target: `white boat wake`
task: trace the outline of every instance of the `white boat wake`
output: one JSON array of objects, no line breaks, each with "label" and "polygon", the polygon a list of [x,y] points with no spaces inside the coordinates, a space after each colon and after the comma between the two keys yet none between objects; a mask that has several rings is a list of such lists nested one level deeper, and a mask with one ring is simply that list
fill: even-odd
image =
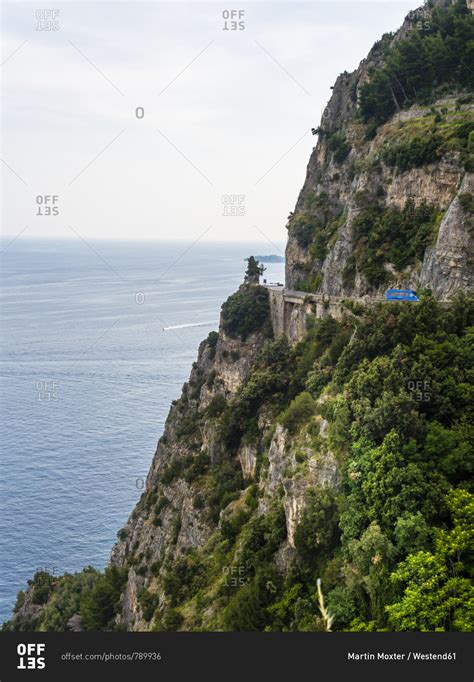
[{"label": "white boat wake", "polygon": [[164,327],[163,326],[163,331],[182,329],[192,327],[208,326],[212,325],[213,326],[217,326],[218,323],[214,321],[209,321],[211,322],[203,322],[183,324]]}]

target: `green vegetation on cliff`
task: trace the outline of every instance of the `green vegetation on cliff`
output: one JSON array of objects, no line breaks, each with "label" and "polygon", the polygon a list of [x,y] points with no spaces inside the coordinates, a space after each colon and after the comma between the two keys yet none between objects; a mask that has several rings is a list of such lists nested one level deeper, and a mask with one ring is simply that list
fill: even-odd
[{"label": "green vegetation on cliff", "polygon": [[[29,592],[33,606],[43,607],[24,616],[20,612],[25,603],[26,595],[21,591],[14,610],[15,618],[14,630],[23,631],[66,631],[71,629],[69,622],[74,615],[81,615],[81,627],[86,630],[115,630],[115,618],[119,610],[119,596],[125,585],[127,572],[116,567],[109,567],[103,573],[91,567],[87,567],[77,574],[67,574],[57,577],[43,571],[37,572],[29,584]],[[12,629],[11,623],[5,623],[3,630]]]},{"label": "green vegetation on cliff", "polygon": [[[200,500],[195,502],[217,528],[206,545],[167,559],[162,569],[135,563],[133,552],[126,561],[140,575],[157,575],[164,593],[146,587],[137,594],[144,620],[154,629],[312,630],[324,628],[317,602],[317,578],[321,578],[327,606],[337,630],[471,630],[474,626],[473,555],[473,427],[472,351],[474,302],[462,297],[446,307],[427,297],[419,304],[376,305],[368,309],[349,304],[342,320],[309,318],[306,337],[292,349],[283,338],[268,341],[233,401],[223,402],[212,418],[218,422],[226,448],[222,461],[213,465],[204,454],[190,456],[179,469],[165,472],[162,481],[182,478],[193,485]],[[66,629],[69,618],[78,612],[86,629],[114,629],[126,572],[112,567],[102,575],[92,570],[56,579],[43,590],[44,580],[33,588],[33,601],[43,605],[32,621],[16,616],[13,628]],[[284,484],[269,498],[269,450],[278,422],[286,434]],[[294,535],[294,549],[288,547],[284,505],[287,493],[297,483],[305,485],[305,505]],[[310,463],[324,460],[330,452],[338,463],[340,484],[311,483]],[[243,443],[254,447],[257,457],[256,475],[245,481],[234,455]],[[158,489],[144,507],[168,508]],[[19,595],[18,613],[25,602],[25,593]]]},{"label": "green vegetation on cliff", "polygon": [[408,200],[403,209],[387,208],[377,202],[366,201],[363,197],[360,201],[361,211],[353,221],[354,233],[354,260],[360,272],[364,274],[370,284],[376,287],[385,284],[389,278],[389,274],[385,267],[385,263],[391,263],[397,271],[402,271],[406,267],[422,260],[426,247],[433,243],[441,215],[437,209],[424,203],[416,206],[413,200]]},{"label": "green vegetation on cliff", "polygon": [[[365,305],[347,299],[338,319],[307,314],[305,335],[293,348],[285,337],[273,338],[268,289],[257,285],[260,269],[256,260],[250,261],[246,283],[222,305],[221,333],[210,332],[179,400],[174,401],[143,495],[119,537],[113,564],[102,573],[88,567],[78,574],[53,577],[39,572],[19,595],[8,630],[67,630],[74,615],[85,630],[119,629],[123,622],[154,630],[232,630],[309,631],[328,627],[320,609],[320,584],[334,630],[366,631],[395,630],[474,630],[473,372],[474,301],[462,295],[445,305],[423,294],[421,302]],[[390,46],[390,35],[379,44],[379,62],[360,89],[360,112],[355,113],[340,129],[318,131],[324,153],[311,170],[310,182],[288,224],[296,253],[292,286],[314,292],[322,283],[322,265],[345,227],[346,253],[333,263],[328,276],[342,277],[342,285],[352,292],[357,274],[369,290],[385,286],[408,267],[413,274],[436,237],[440,221],[450,202],[434,192],[425,168],[403,185],[411,170],[446,159],[451,175],[445,194],[455,196],[464,170],[471,169],[474,137],[470,99],[461,92],[472,84],[473,19],[461,1],[448,8],[435,8],[426,21]],[[458,197],[463,221],[474,208],[469,185]],[[427,107],[400,120],[389,120],[396,111],[416,102]],[[430,98],[456,91],[448,106],[429,109]],[[411,186],[424,186],[427,196],[410,197]]]},{"label": "green vegetation on cliff", "polygon": [[230,296],[222,306],[222,318],[224,331],[231,337],[245,340],[251,333],[260,329],[265,325],[268,334],[272,333],[269,318],[269,312],[268,291],[262,286],[242,285],[238,291]]},{"label": "green vegetation on cliff", "polygon": [[438,161],[445,155],[459,152],[466,171],[472,170],[473,166],[474,138],[474,113],[472,109],[462,110],[455,108],[441,107],[441,111],[432,106],[423,116],[416,117],[400,122],[396,125],[390,125],[386,133],[384,142],[378,151],[380,159],[389,166],[397,168],[402,172]]},{"label": "green vegetation on cliff", "polygon": [[[422,261],[427,246],[433,245],[442,214],[437,207],[427,205],[424,201],[417,206],[413,199],[408,199],[402,209],[385,206],[381,199],[384,192],[380,185],[380,197],[361,191],[355,197],[359,212],[352,222],[354,250],[346,264],[343,273],[345,287],[352,287],[357,270],[364,275],[369,285],[376,287],[389,283],[390,275],[386,265],[392,265],[399,273],[408,266]],[[310,244],[308,251],[314,260],[308,268],[309,273],[307,277],[298,281],[297,288],[306,291],[316,291],[321,281],[321,274],[315,270],[323,261],[327,252],[327,246],[345,219],[344,213],[334,220],[323,220],[320,215],[316,218],[306,214],[299,214],[293,220],[293,226],[299,245]]]},{"label": "green vegetation on cliff", "polygon": [[389,39],[383,41],[384,65],[380,68],[372,70],[369,81],[362,86],[360,93],[360,112],[365,121],[374,120],[377,124],[386,121],[400,108],[416,102],[426,104],[441,87],[445,86],[448,92],[454,88],[472,88],[474,84],[474,74],[470,65],[473,63],[474,20],[464,0],[460,0],[447,8],[434,7],[430,16],[426,19],[420,16],[407,36],[389,47]]},{"label": "green vegetation on cliff", "polygon": [[[186,615],[180,627],[255,630],[300,630],[322,628],[315,599],[317,578],[321,576],[335,629],[373,630],[388,629],[470,629],[474,626],[472,606],[473,592],[469,582],[474,567],[469,545],[473,526],[467,515],[472,507],[472,385],[468,384],[472,365],[472,301],[461,299],[448,309],[427,298],[420,305],[382,306],[347,314],[339,323],[330,317],[311,324],[306,339],[291,350],[283,339],[270,342],[222,420],[225,437],[233,451],[244,441],[257,444],[259,488],[243,480],[240,500],[226,510],[226,519],[207,547],[188,556],[188,571],[203,563],[198,586],[179,604],[172,605]],[[251,502],[268,475],[267,449],[271,432],[258,430],[257,420],[264,413],[272,424],[279,421],[291,431],[290,449],[298,451],[298,443],[305,443],[317,458],[327,447],[336,455],[344,476],[341,487],[309,487],[304,512],[295,535],[296,554],[285,571],[277,570],[276,554],[287,533],[277,498],[273,511],[261,516]],[[318,428],[322,417],[329,423],[328,437],[322,440]],[[229,566],[239,566],[238,580],[229,585]],[[299,475],[305,477],[309,461],[304,456],[298,465]],[[203,620],[203,604],[215,613],[213,622]],[[156,614],[157,629],[167,611],[166,606]]]},{"label": "green vegetation on cliff", "polygon": [[[474,111],[472,107],[474,19],[464,0],[451,3],[430,3],[410,13],[399,33],[384,35],[354,73],[340,75],[319,127],[312,129],[319,139],[309,163],[307,177],[294,213],[290,214],[288,223],[289,237],[287,276],[290,286],[304,291],[362,296],[382,287],[415,280],[426,262],[427,247],[435,246],[441,212],[446,211],[456,195],[464,173],[474,171]],[[362,192],[367,195],[365,206],[358,206],[357,196]],[[430,176],[440,180],[430,186]]]}]

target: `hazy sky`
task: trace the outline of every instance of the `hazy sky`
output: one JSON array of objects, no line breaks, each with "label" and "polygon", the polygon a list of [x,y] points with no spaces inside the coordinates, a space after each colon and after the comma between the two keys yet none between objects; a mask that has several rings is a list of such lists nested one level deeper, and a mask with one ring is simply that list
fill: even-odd
[{"label": "hazy sky", "polygon": [[[11,235],[38,236],[117,238],[225,239],[282,241],[286,239],[285,221],[297,200],[314,140],[309,130],[317,125],[338,73],[355,68],[382,33],[398,28],[407,12],[421,3],[415,2],[308,2],[210,3],[156,2],[46,3],[58,11],[56,30],[48,30],[47,17],[38,13],[38,2],[3,5],[2,138],[3,234]],[[244,30],[225,30],[223,11],[243,10]],[[38,200],[58,208],[58,215],[38,215]],[[223,215],[225,201],[231,211],[239,215]],[[143,107],[143,118],[137,118],[136,107]]]}]

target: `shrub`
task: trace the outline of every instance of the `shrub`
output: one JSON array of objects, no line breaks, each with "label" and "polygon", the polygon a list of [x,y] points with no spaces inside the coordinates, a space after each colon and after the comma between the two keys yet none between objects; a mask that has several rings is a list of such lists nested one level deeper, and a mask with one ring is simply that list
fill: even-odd
[{"label": "shrub", "polygon": [[153,576],[158,576],[160,572],[161,566],[161,561],[157,561],[153,563],[152,563],[150,567],[150,571]]},{"label": "shrub", "polygon": [[309,248],[310,244],[312,243],[316,226],[314,217],[306,213],[299,213],[293,216],[289,224],[289,229],[291,229],[291,233],[295,238],[300,248],[305,249]]},{"label": "shrub", "polygon": [[338,540],[339,531],[338,526],[339,517],[333,489],[329,488],[318,488],[308,491],[305,502],[305,506],[301,520],[295,532],[295,546],[299,553],[306,561],[310,562],[324,554],[328,554]]},{"label": "shrub", "polygon": [[271,336],[270,312],[268,292],[265,288],[258,285],[256,286],[242,286],[236,293],[232,294],[222,306],[222,322],[225,333],[234,338],[240,338],[244,340],[252,333],[260,330],[267,336]]},{"label": "shrub", "polygon": [[213,397],[211,401],[206,409],[206,417],[214,418],[222,414],[227,406],[227,402],[223,394],[219,393]]},{"label": "shrub", "polygon": [[316,405],[314,400],[310,393],[303,391],[293,400],[285,411],[280,415],[279,420],[282,425],[289,431],[292,433],[296,432],[300,426],[310,419],[310,417],[314,414]]},{"label": "shrub", "polygon": [[37,571],[34,576],[33,580],[28,582],[33,585],[32,599],[32,603],[38,605],[42,605],[46,603],[52,591],[54,582],[56,580],[54,576],[46,571]]},{"label": "shrub", "polygon": [[170,539],[170,545],[176,545],[181,530],[182,524],[182,518],[181,513],[178,513],[175,518],[172,525]]},{"label": "shrub", "polygon": [[458,199],[461,206],[465,211],[470,213],[474,213],[474,196],[469,192],[458,195]]},{"label": "shrub", "polygon": [[209,350],[209,355],[211,360],[215,359],[217,343],[219,338],[219,334],[215,331],[211,331],[208,336],[205,342]]},{"label": "shrub", "polygon": [[355,285],[356,267],[356,260],[355,256],[352,252],[347,260],[342,273],[343,283],[344,288],[351,288]]},{"label": "shrub", "polygon": [[209,515],[211,520],[216,524],[219,519],[221,510],[225,508],[230,502],[238,498],[244,486],[244,482],[240,464],[234,464],[230,462],[223,462],[211,468],[211,489],[207,500],[209,509]]},{"label": "shrub", "polygon": [[196,494],[193,500],[193,507],[196,509],[200,510],[204,508],[206,503],[204,497],[200,494]]},{"label": "shrub", "polygon": [[[207,452],[201,452],[196,455],[179,456],[175,457],[165,470],[161,476],[161,482],[165,485],[169,485],[179,478],[184,478],[188,483],[192,483],[195,479],[204,474],[210,461]],[[155,512],[158,514],[169,502],[165,496],[161,496],[158,505],[158,511],[155,507]]]},{"label": "shrub", "polygon": [[272,558],[274,554],[279,548],[287,536],[286,519],[282,503],[275,503],[269,512],[263,516],[254,516],[246,526],[242,535],[242,541],[240,558],[241,564],[251,567],[255,570],[257,567],[266,565]]},{"label": "shrub", "polygon": [[434,133],[420,137],[416,137],[409,141],[396,144],[385,144],[380,151],[380,157],[387,165],[396,167],[403,171],[437,161],[442,156],[442,141],[441,137]]},{"label": "shrub", "polygon": [[150,621],[159,605],[159,595],[148,590],[149,589],[144,589],[139,593],[138,597],[138,601],[142,610],[143,618],[144,616],[145,621]]},{"label": "shrub", "polygon": [[243,526],[249,519],[250,514],[248,510],[240,509],[223,519],[220,526],[222,536],[231,543],[233,543],[239,534]]},{"label": "shrub", "polygon": [[114,621],[118,611],[118,603],[120,595],[124,588],[127,578],[127,570],[114,566],[106,567],[104,574],[100,577],[92,590],[84,598],[81,603],[80,612],[82,621],[82,625],[85,630],[109,630],[114,628]]},{"label": "shrub", "polygon": [[165,509],[169,504],[169,499],[163,494],[161,494],[159,499],[154,508],[154,510],[155,514],[159,515],[163,509]]},{"label": "shrub", "polygon": [[267,622],[267,617],[260,601],[260,593],[256,583],[253,582],[240,589],[230,601],[224,612],[224,622],[227,630],[235,631],[263,631]]},{"label": "shrub", "polygon": [[186,459],[187,467],[183,478],[189,483],[191,483],[201,476],[205,474],[210,464],[210,459],[206,450],[196,455]]},{"label": "shrub", "polygon": [[332,153],[334,162],[338,164],[342,163],[346,158],[351,150],[351,145],[347,141],[346,137],[342,133],[338,132],[336,132],[327,135],[328,143],[328,148]]},{"label": "shrub", "polygon": [[[185,416],[180,418],[176,426],[176,434],[178,439],[189,438],[195,437],[199,432],[199,415],[197,409],[189,409]],[[195,397],[198,398],[199,391]]]},{"label": "shrub", "polygon": [[167,486],[172,484],[176,480],[181,477],[184,470],[187,464],[186,458],[182,457],[175,457],[169,465],[165,469],[161,476],[161,481],[163,485]]},{"label": "shrub", "polygon": [[180,612],[175,609],[169,609],[166,613],[163,619],[162,624],[164,631],[178,631],[183,622],[184,618]]},{"label": "shrub", "polygon": [[172,607],[180,605],[195,594],[205,582],[205,566],[197,554],[193,553],[189,553],[168,566],[163,579],[163,585],[165,593],[169,600]]},{"label": "shrub", "polygon": [[101,574],[90,566],[75,574],[68,574],[55,578],[53,588],[50,593],[48,599],[44,604],[36,622],[28,625],[27,630],[56,631],[65,631],[69,630],[68,621],[73,615],[79,613],[83,599],[90,593],[101,578]]},{"label": "shrub", "polygon": [[24,604],[25,600],[25,593],[23,590],[19,590],[21,591],[18,591],[15,603],[13,610],[14,613],[16,613],[21,609]]}]

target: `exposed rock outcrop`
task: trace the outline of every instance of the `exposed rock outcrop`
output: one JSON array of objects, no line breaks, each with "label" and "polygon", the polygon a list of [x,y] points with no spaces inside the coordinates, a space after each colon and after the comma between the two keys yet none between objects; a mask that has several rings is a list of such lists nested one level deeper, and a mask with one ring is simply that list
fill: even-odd
[{"label": "exposed rock outcrop", "polygon": [[[472,218],[460,207],[458,199],[461,194],[472,191],[472,174],[467,171],[465,161],[455,146],[446,145],[441,157],[417,167],[405,169],[389,164],[383,152],[389,145],[393,147],[401,140],[431,134],[436,128],[436,123],[455,126],[459,121],[474,121],[474,106],[473,102],[460,103],[460,93],[453,93],[425,106],[417,104],[398,112],[376,130],[363,123],[360,116],[360,97],[362,85],[369,80],[372,69],[382,66],[384,51],[430,20],[431,9],[427,6],[411,12],[398,32],[378,42],[353,73],[343,73],[337,78],[331,98],[323,114],[318,132],[318,140],[309,161],[306,178],[288,225],[289,230],[286,251],[286,286],[290,289],[302,289],[339,296],[378,296],[390,285],[415,288],[429,287],[438,298],[445,300],[474,284],[474,274],[468,254],[473,251]],[[369,280],[361,271],[355,257],[360,246],[354,230],[354,221],[360,214],[364,196],[384,207],[403,209],[411,199],[415,208],[425,204],[436,209],[443,218],[436,235],[437,226],[433,223],[432,244],[427,244],[423,255],[414,259],[399,272],[387,258],[386,267],[387,276],[383,284]],[[301,235],[301,222],[308,229],[314,225],[312,234]],[[340,147],[334,152],[336,140]]]},{"label": "exposed rock outcrop", "polygon": [[[443,118],[447,125],[473,120],[474,106],[469,100],[459,102],[459,93],[444,95],[430,106],[412,105],[370,130],[359,116],[360,93],[372,70],[383,65],[385,50],[413,31],[416,22],[429,19],[429,7],[411,12],[398,33],[377,43],[356,71],[339,75],[321,122],[318,141],[309,161],[305,182],[290,220],[286,257],[286,291],[268,289],[271,325],[275,339],[283,335],[292,347],[305,336],[308,317],[338,316],[338,303],[344,296],[361,300],[380,297],[388,284],[430,288],[436,297],[445,301],[461,290],[468,290],[473,284],[469,254],[472,249],[472,216],[466,209],[466,198],[473,192],[473,181],[455,144],[436,161],[404,169],[389,163],[383,151]],[[144,590],[158,598],[158,612],[168,601],[162,584],[168,566],[189,552],[206,547],[224,523],[229,529],[240,514],[245,516],[249,491],[258,490],[257,515],[269,515],[277,500],[285,513],[286,537],[276,551],[275,565],[286,572],[296,557],[296,531],[305,512],[308,490],[337,489],[342,479],[337,459],[327,446],[328,421],[317,416],[313,428],[319,428],[319,439],[291,434],[270,413],[258,415],[258,432],[253,441],[243,441],[235,452],[230,451],[223,436],[219,404],[236,396],[255,365],[268,336],[263,328],[242,338],[228,333],[221,321],[219,332],[201,344],[198,357],[182,395],[172,407],[149,472],[145,493],[125,526],[112,553],[111,563],[129,568],[127,586],[122,595],[119,624],[129,629],[149,629],[150,621],[145,618],[140,596]],[[433,225],[432,242],[400,271],[386,258],[385,262],[386,281],[374,284],[360,268],[357,256],[361,248],[360,217],[367,206],[376,204],[379,210],[412,211],[425,210]],[[211,515],[208,502],[214,491],[196,483],[194,474],[201,466],[237,468],[245,483],[226,507]],[[301,289],[321,295],[318,299],[301,295]],[[212,624],[213,607],[202,618]],[[323,239],[319,239],[313,225],[319,225]]]},{"label": "exposed rock outcrop", "polygon": [[[313,595],[319,572],[328,575],[341,626],[350,627],[357,613],[349,591],[362,595],[361,618],[366,619],[374,585],[372,566],[383,561],[379,552],[369,557],[369,576],[363,575],[353,559],[364,536],[371,552],[372,540],[395,556],[393,527],[406,529],[419,522],[418,502],[430,469],[416,469],[425,445],[414,442],[427,425],[429,413],[418,414],[405,381],[411,361],[418,373],[435,363],[435,354],[414,361],[399,341],[419,334],[410,328],[411,310],[398,326],[393,349],[388,339],[397,323],[396,314],[384,305],[374,306],[388,285],[428,289],[443,303],[473,288],[472,243],[474,181],[470,162],[474,101],[452,88],[427,106],[412,104],[373,124],[360,117],[361,94],[374,69],[383,66],[387,50],[415,30],[418,22],[429,22],[433,8],[427,5],[410,14],[398,32],[379,41],[356,71],[339,75],[320,126],[304,184],[289,222],[285,289],[257,286],[258,263],[244,285],[224,304],[218,333],[212,332],[202,344],[180,398],[172,404],[147,477],[145,490],[112,549],[110,571],[123,579],[110,604],[116,627],[131,630],[169,629],[258,629],[264,627],[313,630],[323,627]],[[374,486],[391,495],[404,488],[396,517],[386,512],[391,500],[363,519]],[[35,622],[43,607],[33,603],[31,586],[16,609],[12,629]],[[413,308],[426,318],[452,308],[427,298]],[[423,147],[423,136],[432,136],[439,147],[436,158],[406,157]],[[433,433],[458,451],[458,431],[448,435],[448,425],[436,422]],[[352,503],[357,512],[344,520],[349,545],[340,545],[341,521]],[[416,498],[404,507],[413,471],[418,472]],[[449,419],[466,397],[453,391],[453,405],[441,411]],[[375,598],[372,611],[386,630],[386,613]],[[367,491],[350,488],[365,466]],[[82,618],[71,609],[67,627],[79,631]],[[457,453],[447,468],[457,472],[461,457]],[[456,380],[463,386],[463,369],[458,361]],[[356,469],[346,465],[363,450]],[[386,538],[381,533],[379,518],[385,516]],[[450,5],[449,0],[437,0],[436,6]],[[389,563],[381,568],[388,581]],[[464,310],[464,298],[455,304]],[[442,449],[435,462],[447,455]]]},{"label": "exposed rock outcrop", "polygon": [[466,212],[461,205],[460,196],[474,193],[474,176],[466,174],[456,196],[450,204],[440,224],[438,238],[435,247],[427,249],[419,279],[420,286],[431,288],[435,296],[442,300],[448,300],[458,291],[467,291],[472,285],[473,254],[472,243],[472,237],[474,225],[472,215]]}]

